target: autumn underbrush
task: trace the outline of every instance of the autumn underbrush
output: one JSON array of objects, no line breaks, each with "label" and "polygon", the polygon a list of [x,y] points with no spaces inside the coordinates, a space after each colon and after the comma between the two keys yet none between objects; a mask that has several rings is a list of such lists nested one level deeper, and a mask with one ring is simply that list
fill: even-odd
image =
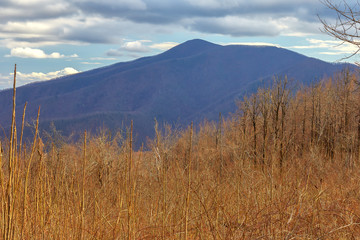
[{"label": "autumn underbrush", "polygon": [[[14,184],[10,203],[6,184],[10,176],[6,170],[2,172],[2,193],[1,222],[3,238],[7,236],[5,231],[9,225],[11,239],[210,239],[356,239],[360,237],[360,172],[357,165],[349,168],[336,160],[332,161],[310,152],[300,158],[294,157],[280,169],[275,163],[268,166],[255,165],[247,158],[236,153],[236,147],[229,145],[222,146],[222,157],[214,145],[203,149],[201,139],[194,139],[191,169],[188,168],[189,144],[189,135],[176,138],[175,144],[165,150],[165,146],[154,146],[153,150],[134,153],[130,162],[130,150],[125,140],[121,146],[117,139],[110,139],[105,136],[95,136],[87,139],[85,160],[83,144],[69,145],[65,144],[59,148],[51,147],[49,151],[44,152],[39,139],[30,168],[29,177],[27,177],[27,154],[22,153],[13,176]],[[4,146],[5,151],[2,157],[3,168],[7,167],[7,147]],[[185,224],[189,228],[185,237]],[[222,158],[223,166],[219,167],[220,158]],[[191,171],[190,180],[187,172]]]},{"label": "autumn underbrush", "polygon": [[169,126],[159,126],[155,123],[156,136],[135,152],[133,146],[132,126],[122,133],[110,134],[104,131],[96,135],[86,134],[76,143],[60,142],[50,138],[44,141],[35,130],[34,140],[25,146],[17,137],[16,126],[12,127],[12,138],[1,141],[0,170],[1,192],[0,221],[1,239],[360,239],[360,175],[358,117],[359,103],[356,85],[342,85],[350,90],[344,94],[338,84],[324,83],[291,95],[286,86],[286,79],[277,79],[272,87],[266,91],[262,90],[239,104],[239,111],[228,119],[219,118],[218,122],[205,122],[178,132]]}]

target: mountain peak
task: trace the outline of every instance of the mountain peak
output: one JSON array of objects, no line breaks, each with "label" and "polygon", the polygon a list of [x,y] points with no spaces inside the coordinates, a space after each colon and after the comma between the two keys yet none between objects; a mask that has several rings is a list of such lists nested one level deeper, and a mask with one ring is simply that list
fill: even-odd
[{"label": "mountain peak", "polygon": [[219,45],[212,43],[202,39],[191,39],[193,40],[189,40],[181,44],[181,45],[194,46],[202,47],[211,46],[219,46]]},{"label": "mountain peak", "polygon": [[160,55],[163,55],[169,57],[174,57],[172,56],[181,57],[185,57],[198,54],[209,50],[215,48],[221,47],[222,46],[200,39],[192,39],[194,40],[189,40],[174,47]]}]

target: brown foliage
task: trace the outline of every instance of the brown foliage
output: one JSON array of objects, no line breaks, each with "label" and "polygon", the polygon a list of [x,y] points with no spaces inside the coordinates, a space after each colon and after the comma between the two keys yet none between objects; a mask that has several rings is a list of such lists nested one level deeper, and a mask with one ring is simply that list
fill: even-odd
[{"label": "brown foliage", "polygon": [[[1,141],[1,190],[0,222],[2,239],[44,239],[356,239],[360,238],[360,173],[359,169],[360,121],[359,93],[355,76],[345,72],[311,87],[305,87],[292,96],[285,82],[287,78],[275,78],[274,85],[266,90],[260,90],[239,108],[239,112],[225,121],[220,117],[218,123],[205,122],[196,129],[191,128],[179,133],[165,125],[162,132],[156,124],[156,138],[148,142],[148,151],[132,152],[131,129],[125,138],[119,134],[111,138],[104,132],[96,136],[88,136],[78,143],[56,145],[51,142],[43,142],[35,135],[33,149],[19,148],[15,130],[12,145]],[[11,180],[12,188],[5,190]]]}]

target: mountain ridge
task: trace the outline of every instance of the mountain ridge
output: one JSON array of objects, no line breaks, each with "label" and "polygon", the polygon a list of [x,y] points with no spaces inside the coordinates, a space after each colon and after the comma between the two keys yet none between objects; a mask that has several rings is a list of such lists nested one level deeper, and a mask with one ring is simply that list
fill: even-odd
[{"label": "mountain ridge", "polygon": [[[37,82],[17,88],[17,111],[20,113],[25,102],[29,102],[28,106],[27,121],[37,115],[37,106],[41,106],[41,123],[46,130],[51,122],[61,122],[59,130],[68,129],[63,133],[68,136],[71,131],[91,130],[96,126],[106,125],[112,130],[122,128],[133,118],[136,125],[143,133],[138,132],[140,140],[153,132],[153,119],[157,118],[160,123],[165,122],[176,125],[184,126],[192,120],[199,122],[204,119],[216,120],[220,111],[225,115],[235,110],[235,99],[240,99],[247,93],[253,93],[264,81],[268,81],[275,75],[286,76],[293,78],[306,85],[315,79],[319,79],[325,76],[329,76],[349,65],[341,64],[332,64],[278,47],[267,46],[230,45],[224,46],[215,44],[199,39],[194,39],[178,45],[173,48],[154,56],[146,57],[127,62],[116,63],[108,66],[43,82]],[[0,110],[0,116],[10,116],[11,110],[11,98],[12,90],[0,90],[0,102],[6,103]],[[9,118],[0,117],[0,126],[9,126]],[[71,128],[71,120],[84,119],[76,128]],[[86,124],[86,118],[90,119],[94,115],[92,124]]]}]

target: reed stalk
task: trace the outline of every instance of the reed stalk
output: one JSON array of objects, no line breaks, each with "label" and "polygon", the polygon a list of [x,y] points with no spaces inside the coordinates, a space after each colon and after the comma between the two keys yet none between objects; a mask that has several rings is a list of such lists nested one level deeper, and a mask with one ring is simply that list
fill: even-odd
[{"label": "reed stalk", "polygon": [[19,144],[19,153],[18,157],[20,158],[21,157],[20,155],[22,152],[23,135],[24,131],[25,115],[27,104],[27,103],[26,101],[24,107],[23,111],[22,120],[21,132]]},{"label": "reed stalk", "polygon": [[24,234],[25,229],[26,231],[27,220],[26,222],[27,215],[27,211],[28,187],[29,181],[30,169],[34,155],[38,136],[39,117],[40,115],[40,105],[38,109],[36,124],[35,127],[35,132],[33,140],[33,142],[29,159],[28,160],[26,173],[24,185],[23,198],[23,203],[22,208],[23,216],[21,230],[21,238],[23,238]]},{"label": "reed stalk", "polygon": [[133,139],[133,121],[131,120],[130,134],[129,137],[129,146],[128,175],[128,212],[127,210],[128,215],[127,230],[128,234],[127,238],[130,240],[134,238],[133,233],[134,235],[133,228],[133,198],[132,200],[133,196],[132,175],[132,169],[133,161],[132,157]]},{"label": "reed stalk", "polygon": [[87,133],[85,130],[84,134],[83,151],[82,174],[82,187],[81,200],[80,209],[81,207],[80,214],[80,235],[79,239],[84,239],[84,234],[85,222],[84,218],[85,210],[85,182],[86,164],[86,149],[87,137]]},{"label": "reed stalk", "polygon": [[13,239],[13,231],[15,227],[15,223],[13,218],[14,214],[14,208],[15,200],[14,202],[15,184],[15,177],[14,175],[16,171],[15,167],[16,167],[15,163],[16,159],[14,157],[14,145],[16,145],[15,138],[16,140],[15,133],[15,120],[16,98],[16,65],[15,63],[14,73],[13,88],[12,111],[11,125],[10,136],[9,150],[8,161],[8,174],[7,185],[5,195],[5,219],[3,228],[4,230],[3,235],[3,239],[5,240],[9,239]]},{"label": "reed stalk", "polygon": [[188,230],[189,212],[190,201],[191,179],[191,175],[192,155],[191,157],[192,151],[192,146],[193,128],[193,123],[192,121],[190,128],[189,144],[188,155],[187,176],[187,187],[186,194],[185,213],[184,223],[185,225],[185,240],[189,239],[188,238]]}]

